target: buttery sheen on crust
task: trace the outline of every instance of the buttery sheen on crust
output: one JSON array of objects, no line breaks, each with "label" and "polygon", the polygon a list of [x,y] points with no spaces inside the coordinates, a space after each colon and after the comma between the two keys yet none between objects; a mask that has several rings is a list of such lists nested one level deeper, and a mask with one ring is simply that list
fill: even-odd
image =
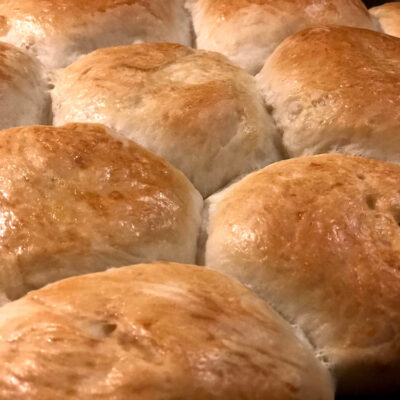
[{"label": "buttery sheen on crust", "polygon": [[300,327],[313,345],[319,358],[330,364],[338,382],[340,392],[381,393],[399,390],[400,353],[400,166],[364,158],[333,154],[293,159],[276,163],[250,175],[224,191],[212,196],[207,200],[208,220],[208,238],[205,251],[205,264],[240,280],[266,300],[292,323]]},{"label": "buttery sheen on crust", "polygon": [[102,125],[70,124],[60,128],[39,126],[17,128],[0,131],[0,303],[18,298],[28,291],[66,277],[134,263],[161,260],[188,262],[194,261],[202,200],[200,195],[182,174],[163,160],[132,142],[110,135]]},{"label": "buttery sheen on crust", "polygon": [[101,122],[164,158],[183,171],[204,196],[211,194],[238,176],[263,167],[279,158],[275,145],[276,131],[271,118],[265,110],[262,99],[257,91],[253,77],[228,62],[225,57],[216,53],[196,50],[176,44],[139,44],[97,50],[56,74],[55,88],[52,93],[54,122],[57,126],[71,121],[90,122]]},{"label": "buttery sheen on crust", "polygon": [[70,64],[80,56],[88,53],[98,48],[141,42],[155,42],[168,41],[181,43],[187,45],[191,45],[191,36],[189,16],[184,8],[184,0],[1,0],[0,5],[0,40],[6,41],[27,50],[38,57],[48,69],[63,67]]},{"label": "buttery sheen on crust", "polygon": [[370,9],[369,11],[379,22],[382,31],[393,36],[400,37],[400,2],[391,2]]},{"label": "buttery sheen on crust", "polygon": [[256,296],[237,282],[206,268],[178,264],[159,263],[147,265],[139,265],[68,279],[48,286],[2,308],[0,315],[0,399],[61,400],[71,399],[156,400],[167,399],[208,400],[333,400],[332,385],[328,373],[314,357],[308,347],[297,338],[291,327]]},{"label": "buttery sheen on crust", "polygon": [[341,27],[320,27],[305,30],[285,40],[268,60],[257,78],[261,90],[267,103],[273,110],[273,117],[283,136],[283,144],[289,156],[311,155],[319,153],[338,152],[353,155],[359,155],[391,162],[400,162],[400,39],[381,33],[361,29]]},{"label": "buttery sheen on crust", "polygon": [[48,122],[50,110],[50,100],[47,83],[40,65],[35,59],[21,51],[12,45],[0,42],[0,129],[5,129],[15,126],[37,124],[44,124]]},{"label": "buttery sheen on crust", "polygon": [[192,13],[197,40],[197,47],[222,53],[235,63],[253,74],[257,73],[262,67],[265,61],[279,44],[287,37],[301,30],[317,24],[340,25],[346,25],[369,29],[375,29],[376,25],[361,0],[187,0],[187,4]]}]

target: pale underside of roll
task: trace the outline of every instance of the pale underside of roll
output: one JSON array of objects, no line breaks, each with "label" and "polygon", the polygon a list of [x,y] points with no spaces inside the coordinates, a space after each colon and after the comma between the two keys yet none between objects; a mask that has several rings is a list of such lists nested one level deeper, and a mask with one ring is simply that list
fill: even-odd
[{"label": "pale underside of roll", "polygon": [[400,162],[400,39],[392,36],[368,30],[344,27],[318,27],[305,30],[290,37],[281,44],[267,61],[261,72],[257,76],[259,87],[281,133],[284,147],[289,157],[331,152],[338,152],[351,155],[359,155],[391,162]]},{"label": "pale underside of roll", "polygon": [[259,72],[265,61],[285,38],[303,29],[320,24],[352,26],[369,29],[377,29],[378,25],[370,16],[361,0],[260,0],[188,0],[187,4],[192,14],[198,48],[221,52],[233,62],[253,74]]},{"label": "pale underside of roll", "polygon": [[334,154],[299,158],[276,163],[250,175],[225,190],[210,197],[206,203],[203,260],[207,266],[237,278],[256,292],[291,322],[301,328],[314,346],[317,356],[328,364],[338,381],[339,392],[350,394],[387,393],[399,391],[400,353],[400,230],[400,169],[397,165],[364,158]]},{"label": "pale underside of roll", "polygon": [[40,126],[15,128],[0,131],[0,259],[0,303],[16,299],[30,290],[67,277],[135,263],[159,260],[186,262],[194,262],[202,201],[201,196],[184,175],[163,160],[132,142],[113,134],[101,125],[79,124],[70,124],[60,128]]},{"label": "pale underside of roll", "polygon": [[279,159],[277,134],[272,120],[265,110],[261,96],[257,91],[253,77],[229,63],[225,57],[216,53],[196,50],[176,44],[138,44],[97,50],[57,73],[55,77],[55,88],[52,92],[54,123],[58,125],[73,121],[90,122],[101,122],[166,159],[183,172],[200,192],[206,197],[239,176],[260,168]]},{"label": "pale underside of roll", "polygon": [[192,41],[189,16],[184,7],[184,0],[40,0],[2,0],[0,4],[0,40],[6,41],[28,51],[39,58],[48,69],[60,68],[70,64],[79,57],[98,48],[142,42],[158,42],[169,41],[190,45]]},{"label": "pale underside of roll", "polygon": [[308,345],[297,338],[292,328],[262,301],[236,281],[205,268],[178,264],[159,263],[146,265],[138,265],[69,279],[48,286],[2,308],[0,316],[0,399],[71,399],[156,400],[163,399],[222,400],[333,400],[332,384],[328,373],[314,357]]}]

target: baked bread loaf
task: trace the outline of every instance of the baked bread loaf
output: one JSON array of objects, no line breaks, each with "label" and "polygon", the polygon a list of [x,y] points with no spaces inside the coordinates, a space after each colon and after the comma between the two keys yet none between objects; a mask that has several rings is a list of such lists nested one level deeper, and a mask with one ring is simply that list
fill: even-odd
[{"label": "baked bread loaf", "polygon": [[30,290],[66,277],[144,261],[167,260],[186,262],[194,262],[202,201],[201,196],[181,173],[161,159],[132,142],[112,135],[101,125],[71,124],[60,128],[40,126],[14,128],[0,132],[0,259],[0,303],[16,299]]},{"label": "baked bread loaf", "polygon": [[332,385],[328,373],[317,361],[308,347],[297,338],[290,326],[257,297],[237,282],[215,272],[199,267],[176,264],[159,263],[151,265],[138,265],[100,273],[71,278],[48,286],[2,308],[0,316],[0,398],[17,400],[70,399],[157,400],[161,399],[226,400],[266,399],[271,400],[333,400]]},{"label": "baked bread loaf", "polygon": [[400,2],[390,2],[392,3],[387,3],[380,6],[374,7],[369,10],[369,11],[379,22],[382,31],[393,36],[400,37]]},{"label": "baked bread loaf", "polygon": [[360,155],[392,162],[400,162],[400,39],[372,31],[345,27],[320,27],[306,30],[292,36],[282,43],[266,63],[257,78],[261,90],[269,107],[273,108],[273,116],[283,136],[283,145],[290,157],[320,153],[337,152],[353,155]]},{"label": "baked bread loaf", "polygon": [[226,190],[212,196],[207,201],[208,219],[205,264],[238,279],[255,291],[292,323],[300,327],[315,348],[316,355],[330,366],[338,382],[339,393],[355,394],[382,394],[399,390],[400,356],[400,229],[400,166],[369,159],[335,154],[290,159],[276,163],[250,175]]},{"label": "baked bread loaf", "polygon": [[265,61],[285,38],[301,30],[317,24],[340,25],[346,25],[369,29],[377,29],[377,24],[370,16],[361,0],[228,0],[188,0],[188,6],[193,17],[194,28],[197,36],[197,47],[204,49],[221,52],[233,62],[253,74],[259,72]]},{"label": "baked bread loaf", "polygon": [[54,122],[57,126],[71,121],[90,122],[101,122],[164,158],[183,171],[204,196],[211,194],[238,176],[263,167],[279,158],[274,142],[277,135],[272,119],[265,110],[262,98],[258,93],[253,78],[242,70],[232,65],[220,54],[196,50],[176,44],[139,44],[97,50],[56,74],[54,91],[52,91]]},{"label": "baked bread loaf", "polygon": [[34,124],[44,124],[49,122],[50,112],[50,98],[48,94],[48,85],[40,65],[35,59],[9,44],[0,42],[0,129],[4,129],[15,126]]},{"label": "baked bread loaf", "polygon": [[63,67],[70,64],[80,56],[102,47],[130,44],[134,42],[151,42],[170,41],[190,45],[192,41],[189,16],[184,7],[184,0],[4,0],[0,4],[0,40],[6,41],[27,50],[39,58],[46,67],[50,69]]}]

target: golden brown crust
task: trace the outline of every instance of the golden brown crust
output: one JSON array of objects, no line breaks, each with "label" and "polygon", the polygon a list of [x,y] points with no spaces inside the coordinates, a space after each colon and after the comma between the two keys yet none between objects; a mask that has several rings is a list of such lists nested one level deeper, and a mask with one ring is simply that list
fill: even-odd
[{"label": "golden brown crust", "polygon": [[294,35],[284,41],[269,59],[258,76],[258,81],[268,104],[274,109],[275,120],[283,133],[284,144],[290,156],[308,155],[333,151],[337,151],[353,155],[363,155],[387,161],[398,162],[400,146],[400,76],[398,72],[400,68],[400,39],[384,34],[368,30],[344,27],[319,27],[305,30]]},{"label": "golden brown crust", "polygon": [[191,36],[189,16],[184,7],[184,0],[92,0],[88,1],[68,0],[5,0],[0,3],[0,39],[13,44],[28,51],[39,58],[46,67],[51,70],[69,65],[78,58],[98,48],[121,45],[139,42],[175,42],[190,45],[192,40]]},{"label": "golden brown crust", "polygon": [[369,11],[372,15],[378,19],[380,25],[382,30],[386,33],[400,38],[400,2],[393,2],[391,3],[387,3],[377,7],[371,8]]},{"label": "golden brown crust", "polygon": [[[238,79],[243,78],[243,72],[231,65],[220,54],[198,51],[178,44],[164,43],[146,43],[127,46],[122,46],[100,49],[86,57],[79,60],[60,73],[60,79],[57,84],[72,88],[67,94],[75,97],[78,93],[84,94],[88,102],[92,102],[100,92],[109,108],[121,108],[121,104],[127,109],[131,108],[129,92],[139,93],[140,98],[148,98],[159,103],[157,107],[161,111],[161,117],[170,135],[179,135],[185,126],[185,135],[193,133],[203,137],[203,141],[208,131],[207,123],[200,127],[196,121],[201,113],[220,102],[228,103],[241,95],[240,84],[235,87],[231,81],[234,74]],[[185,77],[189,82],[191,78],[189,69],[192,63],[193,68],[204,74],[215,70],[214,79],[207,78],[194,83],[185,82]],[[194,122],[195,126],[193,130],[186,129]],[[105,88],[103,82],[109,80]],[[218,131],[211,134],[224,134]],[[178,79],[181,72],[183,80]],[[105,108],[100,105],[98,109]],[[167,67],[171,67],[171,73]],[[177,71],[175,76],[173,70]],[[179,130],[174,129],[178,126]]]},{"label": "golden brown crust", "polygon": [[235,16],[235,14],[244,9],[249,7],[256,6],[259,11],[265,11],[269,13],[271,17],[275,14],[308,14],[312,17],[317,18],[315,23],[324,23],[322,19],[334,15],[340,15],[343,8],[347,8],[351,9],[353,7],[368,20],[368,11],[362,2],[358,0],[331,0],[327,1],[313,0],[283,0],[279,1],[271,0],[201,0],[204,4],[209,14],[227,20]]},{"label": "golden brown crust", "polygon": [[[51,33],[71,29],[85,23],[88,17],[91,17],[97,13],[103,13],[119,7],[136,5],[142,7],[143,11],[153,13],[157,18],[161,18],[160,12],[162,8],[158,6],[158,14],[155,6],[159,1],[143,0],[87,0],[83,1],[79,0],[6,0],[1,2],[0,7],[0,13],[2,17],[1,25],[7,24],[7,22],[23,21],[28,19],[40,29],[44,32]],[[164,12],[167,8],[168,7],[164,7]]]},{"label": "golden brown crust", "polygon": [[12,45],[0,42],[0,129],[4,129],[15,126],[27,125],[34,124],[47,123],[50,110],[50,100],[48,92],[47,82],[40,64],[32,57]]},{"label": "golden brown crust", "polygon": [[[279,310],[292,322],[298,324],[310,339],[319,355],[331,364],[340,378],[339,389],[343,382],[353,390],[363,392],[378,390],[389,391],[398,386],[396,378],[400,363],[400,229],[400,166],[368,159],[338,155],[322,155],[311,157],[303,157],[277,163],[250,175],[229,189],[209,199],[210,222],[208,230],[209,236],[206,249],[206,265],[234,276],[250,286]],[[359,368],[364,372],[365,377],[350,381]]]},{"label": "golden brown crust", "polygon": [[188,4],[193,16],[193,21],[196,37],[197,47],[222,53],[233,62],[253,74],[259,72],[266,60],[283,40],[293,34],[306,28],[321,24],[351,26],[369,29],[377,29],[377,23],[370,15],[361,0],[284,0],[280,1],[272,0],[189,0]]},{"label": "golden brown crust", "polygon": [[[23,86],[31,86],[31,91],[36,83],[37,86],[44,85],[38,79],[41,75],[39,65],[28,55],[22,52],[12,45],[6,43],[0,42],[0,87],[3,92],[11,87],[14,90],[27,89]],[[31,74],[33,77],[32,82],[28,81]]]},{"label": "golden brown crust", "polygon": [[150,261],[156,259],[193,260],[201,202],[200,196],[186,178],[163,160],[135,144],[112,136],[101,125],[71,124],[60,128],[40,126],[17,128],[0,131],[0,204],[1,216],[0,256],[3,261],[0,270],[0,287],[10,300],[20,296],[28,290],[65,277],[127,264],[131,262]]},{"label": "golden brown crust", "polygon": [[70,399],[157,400],[163,399],[226,400],[266,399],[271,400],[333,400],[331,381],[326,372],[316,361],[308,348],[298,341],[290,327],[253,294],[237,282],[205,268],[176,264],[159,263],[147,265],[138,265],[66,280],[32,293],[20,300],[3,307],[0,316],[0,399],[60,400]]},{"label": "golden brown crust", "polygon": [[192,49],[178,44],[164,43],[145,43],[100,49],[79,60],[57,73],[53,95],[54,124],[58,125],[70,121],[101,122],[163,157],[184,172],[205,197],[213,193],[239,175],[261,168],[279,157],[274,142],[276,132],[272,119],[265,110],[262,99],[257,91],[254,79],[239,68],[232,65],[220,54]]},{"label": "golden brown crust", "polygon": [[0,43],[0,80],[3,81],[9,81],[9,82],[13,80],[13,78],[10,74],[11,70],[7,67],[10,62],[10,49],[12,53],[13,46],[4,43]]},{"label": "golden brown crust", "polygon": [[[89,80],[92,78],[100,79],[99,73],[103,77],[110,76],[113,80],[117,78],[117,74],[121,76],[120,71],[123,67],[127,69],[127,73],[133,70],[133,74],[129,77],[142,82],[142,77],[139,73],[155,72],[164,68],[182,58],[195,54],[195,50],[179,44],[173,43],[145,43],[132,45],[112,47],[100,49],[85,57],[68,67],[65,71],[71,71],[71,75],[77,80],[84,78]],[[76,72],[81,75],[75,77]]]},{"label": "golden brown crust", "polygon": [[[339,91],[341,97],[344,97],[344,101],[355,100],[366,103],[377,97],[377,92],[394,96],[400,78],[394,73],[400,64],[400,40],[381,33],[363,29],[343,27],[318,27],[304,30],[286,40],[270,60],[270,64],[279,69],[291,79],[300,78],[305,87],[317,90],[330,91]],[[367,85],[373,85],[369,91],[370,98],[365,91],[362,97],[360,91]],[[328,68],[321,68],[322,60]],[[371,68],[365,68],[368,63]],[[339,75],[344,78],[338,80]]]}]

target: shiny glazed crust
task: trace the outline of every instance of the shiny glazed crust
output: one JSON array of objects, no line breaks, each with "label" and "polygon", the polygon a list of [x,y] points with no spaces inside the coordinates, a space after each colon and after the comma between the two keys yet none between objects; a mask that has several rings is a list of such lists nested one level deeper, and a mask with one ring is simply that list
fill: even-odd
[{"label": "shiny glazed crust", "polygon": [[328,363],[339,381],[339,390],[364,393],[373,392],[381,393],[399,388],[397,377],[400,370],[400,229],[400,166],[373,160],[336,154],[305,157],[279,162],[249,176],[222,192],[210,197],[207,201],[208,216],[205,264],[238,279],[264,298],[290,321],[300,327],[313,344],[320,359]]},{"label": "shiny glazed crust", "polygon": [[132,142],[110,135],[102,125],[70,124],[60,128],[40,126],[14,128],[0,132],[0,259],[0,302],[16,299],[30,290],[66,277],[139,262],[163,259],[184,262],[194,262],[202,199],[200,195],[183,175],[163,160]]},{"label": "shiny glazed crust", "polygon": [[252,74],[259,72],[265,61],[285,38],[301,30],[318,24],[341,25],[372,29],[376,29],[377,25],[368,12],[361,0],[240,0],[187,0],[193,17],[194,27],[197,37],[197,47],[220,52],[226,56],[234,63],[242,67]]},{"label": "shiny glazed crust", "polygon": [[220,54],[192,49],[178,44],[153,43],[116,47],[98,50],[79,60],[56,75],[55,89],[52,93],[53,101],[54,123],[58,125],[74,121],[103,123],[161,156],[183,171],[204,196],[208,196],[238,176],[260,168],[280,158],[275,146],[276,132],[272,119],[265,110],[262,99],[257,91],[253,77],[231,64]]},{"label": "shiny glazed crust", "polygon": [[266,102],[273,109],[273,116],[283,136],[283,144],[290,157],[330,152],[337,152],[353,155],[360,155],[385,161],[400,162],[400,70],[400,39],[385,34],[362,29],[341,27],[319,27],[305,30],[290,37],[281,44],[267,62],[257,78],[258,83]]},{"label": "shiny glazed crust", "polygon": [[326,370],[317,362],[309,348],[296,337],[289,325],[252,293],[237,282],[205,268],[178,264],[159,263],[151,265],[139,265],[68,279],[31,293],[22,299],[4,306],[0,315],[0,399],[60,400],[73,399],[153,400],[170,399],[215,400],[249,400],[257,399],[280,400],[333,400],[332,384]]}]

